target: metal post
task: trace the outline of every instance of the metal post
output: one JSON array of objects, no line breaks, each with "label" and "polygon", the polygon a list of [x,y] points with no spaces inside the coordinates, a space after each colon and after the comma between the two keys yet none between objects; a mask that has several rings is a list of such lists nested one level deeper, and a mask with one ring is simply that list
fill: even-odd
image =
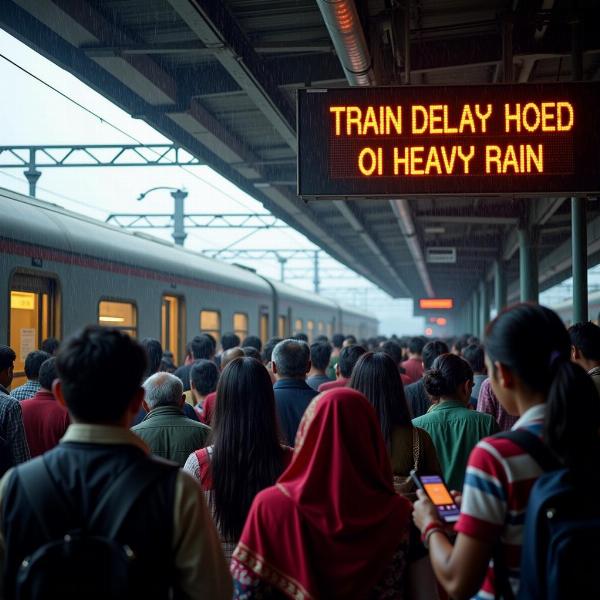
[{"label": "metal post", "polygon": [[484,334],[486,326],[489,321],[490,306],[489,303],[489,296],[487,282],[485,279],[480,283],[479,293],[480,301],[479,300],[480,307],[480,311],[479,316],[480,320],[479,324],[480,336]]},{"label": "metal post", "polygon": [[319,292],[320,283],[319,274],[319,251],[315,249],[314,256],[314,278],[313,276],[314,291],[317,295]]},{"label": "metal post", "polygon": [[473,328],[472,334],[478,337],[480,336],[479,328],[480,324],[479,313],[480,310],[479,295],[476,289],[473,294],[472,300],[473,304],[473,316],[472,320]]},{"label": "metal post", "polygon": [[184,211],[184,201],[188,194],[185,190],[178,189],[170,193],[174,200],[174,211],[173,216],[174,228],[172,236],[176,245],[183,246],[187,235],[185,232],[184,223],[185,212]]},{"label": "metal post", "polygon": [[277,256],[277,258],[280,264],[280,280],[281,282],[285,282],[285,265],[287,261],[287,259],[281,256]]},{"label": "metal post", "polygon": [[28,169],[23,172],[29,184],[29,196],[36,198],[36,185],[41,175],[40,171],[36,169],[35,156],[36,150],[30,147],[29,152],[29,158]]},{"label": "metal post", "polygon": [[507,289],[506,282],[505,265],[503,261],[499,260],[495,262],[494,275],[494,283],[495,307],[497,312],[500,312],[507,304]]},{"label": "metal post", "polygon": [[502,48],[503,70],[503,80],[506,84],[512,82],[514,77],[513,52],[513,23],[510,16],[505,16],[505,17],[502,23]]},{"label": "metal post", "polygon": [[[587,211],[587,198],[572,197],[571,202],[572,268],[573,284],[573,323],[584,322],[588,320],[587,275],[587,227],[586,223]],[[572,45],[572,63],[573,79],[577,81],[582,79],[583,75],[582,50],[582,24],[579,18],[575,18],[571,21]]]},{"label": "metal post", "polygon": [[538,296],[539,292],[538,279],[536,242],[536,235],[532,227],[526,224],[522,224],[518,229],[519,250],[520,288],[520,298],[522,302],[538,302]]}]

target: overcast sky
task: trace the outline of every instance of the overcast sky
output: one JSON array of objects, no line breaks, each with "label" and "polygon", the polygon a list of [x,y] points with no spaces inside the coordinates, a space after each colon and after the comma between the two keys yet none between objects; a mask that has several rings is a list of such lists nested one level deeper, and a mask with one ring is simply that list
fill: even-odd
[{"label": "overcast sky", "polygon": [[[68,73],[36,53],[0,29],[0,53],[101,117],[95,117],[0,57],[0,78],[3,84],[3,92],[0,96],[0,145],[12,145],[169,143],[167,139],[144,122],[133,118]],[[183,168],[167,167],[77,168],[45,168],[38,183],[37,198],[61,205],[68,209],[102,220],[112,213],[125,212],[165,213],[172,211],[172,200],[168,191],[156,191],[140,202],[136,199],[142,192],[157,186],[184,187],[189,193],[186,203],[186,213],[265,213],[263,205],[237,188],[208,167],[196,166]],[[333,295],[342,300],[354,297],[369,301],[370,309],[380,320],[380,332],[404,334],[424,333],[424,319],[412,317],[412,300],[393,300],[361,277],[351,275],[347,278],[322,280],[322,288],[341,288]],[[259,231],[241,241],[250,232],[242,229],[187,229],[186,246],[195,250],[216,249],[232,244],[237,248],[315,248],[314,244],[291,228]],[[28,185],[21,169],[0,168],[0,186],[28,194]],[[273,261],[238,260],[269,276],[279,278],[279,265]],[[288,280],[292,285],[312,290],[312,274],[309,278]],[[156,229],[144,231],[171,241],[171,231]],[[336,274],[340,276],[341,267],[335,260],[323,260],[323,269],[336,268]],[[290,262],[289,267],[308,267],[310,263]],[[10,162],[5,153],[0,155],[0,163]]]}]

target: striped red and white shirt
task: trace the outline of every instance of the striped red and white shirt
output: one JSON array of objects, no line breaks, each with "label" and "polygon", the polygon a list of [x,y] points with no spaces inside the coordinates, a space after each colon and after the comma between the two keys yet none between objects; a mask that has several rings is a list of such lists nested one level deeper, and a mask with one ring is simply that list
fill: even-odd
[{"label": "striped red and white shirt", "polygon": [[[496,544],[500,538],[505,563],[513,592],[517,595],[520,578],[520,563],[524,520],[531,488],[543,471],[536,461],[519,446],[510,440],[488,437],[480,441],[470,454],[463,491],[460,517],[455,527],[456,531],[482,541]],[[546,405],[541,404],[528,409],[515,424],[512,429],[525,429],[541,437]],[[475,598],[479,600],[493,600],[495,596],[493,562],[490,561],[484,583]]]}]

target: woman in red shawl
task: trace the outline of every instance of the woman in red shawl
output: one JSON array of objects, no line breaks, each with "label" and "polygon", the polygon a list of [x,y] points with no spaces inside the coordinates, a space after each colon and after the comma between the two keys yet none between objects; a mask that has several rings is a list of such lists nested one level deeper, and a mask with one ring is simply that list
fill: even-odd
[{"label": "woman in red shawl", "polygon": [[299,428],[292,462],[275,485],[260,492],[255,498],[231,564],[236,598],[293,598],[297,600],[321,598],[402,598],[408,549],[411,503],[394,492],[390,463],[375,411],[362,394],[352,389],[338,388],[317,396],[307,409]]}]

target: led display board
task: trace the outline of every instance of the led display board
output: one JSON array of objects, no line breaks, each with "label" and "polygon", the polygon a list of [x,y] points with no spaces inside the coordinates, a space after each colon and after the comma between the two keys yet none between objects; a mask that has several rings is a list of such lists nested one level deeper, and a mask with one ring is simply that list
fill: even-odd
[{"label": "led display board", "polygon": [[454,300],[451,298],[422,298],[418,300],[418,307],[422,310],[450,310],[454,308]]},{"label": "led display board", "polygon": [[470,86],[309,89],[298,91],[298,194],[305,197],[476,195],[497,195],[580,194],[600,192],[600,82]]}]

